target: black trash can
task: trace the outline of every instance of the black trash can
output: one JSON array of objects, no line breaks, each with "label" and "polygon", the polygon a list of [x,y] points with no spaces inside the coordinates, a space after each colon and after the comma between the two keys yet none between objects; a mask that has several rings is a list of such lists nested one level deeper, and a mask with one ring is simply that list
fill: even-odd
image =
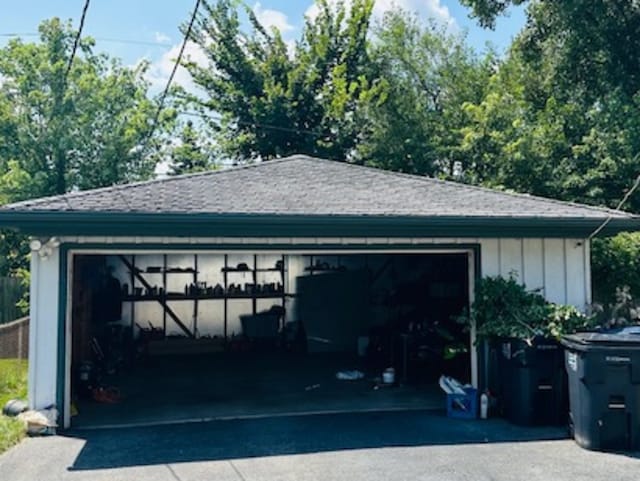
[{"label": "black trash can", "polygon": [[575,441],[584,448],[595,450],[640,450],[640,330],[627,329],[594,333],[583,333],[567,336],[561,341],[565,347],[566,370],[568,374],[571,418],[572,428]]},{"label": "black trash can", "polygon": [[517,339],[502,340],[501,351],[498,356],[500,360],[499,372],[502,381],[501,390],[504,414],[508,421],[514,424],[528,426],[561,425],[568,421],[568,399],[566,375],[564,368],[564,355],[562,346],[556,340],[538,337],[529,342]]}]

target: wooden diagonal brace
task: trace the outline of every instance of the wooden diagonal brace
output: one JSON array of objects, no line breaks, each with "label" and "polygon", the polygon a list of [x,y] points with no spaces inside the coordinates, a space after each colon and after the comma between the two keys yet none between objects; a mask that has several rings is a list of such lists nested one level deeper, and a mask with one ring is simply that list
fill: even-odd
[{"label": "wooden diagonal brace", "polygon": [[[166,300],[161,297],[158,297],[157,300],[162,306],[171,319],[191,338],[195,338],[195,336],[186,326],[175,313],[170,307],[167,303]],[[122,255],[118,257],[125,265],[134,275],[146,289],[151,289],[150,285],[139,272],[135,270],[134,266],[127,260],[125,256]]]}]

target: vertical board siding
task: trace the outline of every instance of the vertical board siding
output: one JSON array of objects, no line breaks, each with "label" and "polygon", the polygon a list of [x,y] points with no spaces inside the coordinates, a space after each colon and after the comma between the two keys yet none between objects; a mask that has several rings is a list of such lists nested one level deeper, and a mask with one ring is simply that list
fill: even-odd
[{"label": "vertical board siding", "polygon": [[[390,248],[399,243],[414,244],[459,244],[478,243],[481,247],[481,276],[507,276],[512,272],[517,273],[518,279],[531,289],[541,289],[546,298],[553,302],[573,304],[582,309],[591,300],[590,257],[588,242],[579,239],[537,238],[394,238],[277,238],[254,239],[250,238],[211,238],[187,238],[188,242],[196,246],[200,244],[242,244],[265,243],[298,244],[312,246],[325,244],[329,242],[347,245],[357,243],[372,245],[384,245]],[[63,242],[91,242],[97,244],[105,244],[107,237],[64,237]],[[132,243],[148,243],[156,238],[135,237],[108,238],[109,242]],[[165,237],[160,239],[164,244],[185,243],[185,238]]]},{"label": "vertical board siding", "polygon": [[566,283],[566,270],[565,239],[548,238],[544,240],[544,272],[545,297],[550,301],[563,304],[567,302]]},{"label": "vertical board siding", "polygon": [[550,301],[563,304],[571,304],[583,310],[590,301],[591,294],[590,275],[590,262],[587,242],[581,239],[533,238],[517,239],[504,238],[500,239],[480,239],[482,276],[507,276],[516,272],[518,280],[531,290],[538,290]]},{"label": "vertical board siding", "polygon": [[583,263],[585,271],[584,287],[585,293],[585,305],[588,306],[593,302],[592,295],[591,284],[592,286],[591,275],[591,246],[590,241],[585,241],[584,246],[584,256]]},{"label": "vertical board siding", "polygon": [[57,376],[59,325],[58,319],[59,291],[61,279],[59,249],[54,249],[53,253],[48,258],[43,258],[38,255],[31,255],[31,284],[29,360],[29,403],[31,408],[41,409],[57,402]]},{"label": "vertical board siding", "polygon": [[481,239],[480,243],[481,247],[481,274],[483,277],[488,276],[496,276],[500,274],[500,256],[498,239]]},{"label": "vertical board siding", "polygon": [[586,307],[587,301],[585,293],[585,280],[586,274],[584,261],[585,241],[578,239],[565,239],[565,251],[567,282],[567,297],[566,302],[582,309]]},{"label": "vertical board siding", "polygon": [[541,294],[545,294],[544,289],[545,285],[544,272],[544,264],[543,239],[523,239],[523,273],[522,280],[527,288],[533,290],[540,290]]},{"label": "vertical board siding", "polygon": [[521,282],[523,282],[523,267],[522,244],[522,239],[513,239],[506,238],[502,239],[499,239],[499,256],[500,260],[499,271],[500,275],[505,278],[513,275]]}]

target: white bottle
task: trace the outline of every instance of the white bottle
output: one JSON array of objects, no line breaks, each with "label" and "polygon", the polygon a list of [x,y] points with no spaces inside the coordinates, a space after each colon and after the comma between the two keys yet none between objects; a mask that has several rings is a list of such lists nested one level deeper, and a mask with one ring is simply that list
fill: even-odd
[{"label": "white bottle", "polygon": [[488,415],[488,411],[489,399],[487,393],[482,393],[480,397],[480,415],[481,419],[487,419]]}]

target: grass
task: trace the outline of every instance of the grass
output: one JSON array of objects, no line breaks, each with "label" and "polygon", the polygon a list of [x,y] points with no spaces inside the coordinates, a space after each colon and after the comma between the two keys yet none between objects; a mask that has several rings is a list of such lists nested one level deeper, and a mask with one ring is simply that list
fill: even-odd
[{"label": "grass", "polygon": [[[0,410],[10,399],[26,399],[27,395],[27,361],[15,359],[0,359]],[[18,443],[25,435],[25,429],[23,423],[14,418],[0,415],[0,453],[4,452],[12,446]]]}]

